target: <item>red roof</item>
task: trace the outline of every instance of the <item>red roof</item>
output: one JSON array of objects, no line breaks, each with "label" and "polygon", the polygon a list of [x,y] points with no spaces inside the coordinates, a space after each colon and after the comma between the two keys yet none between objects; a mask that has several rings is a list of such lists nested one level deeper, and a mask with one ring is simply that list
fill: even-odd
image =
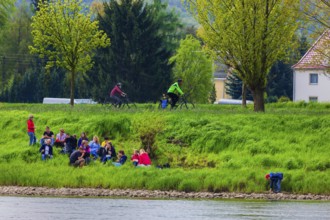
[{"label": "red roof", "polygon": [[329,57],[328,57],[324,54],[326,50],[329,50],[330,46],[330,29],[328,29],[321,35],[313,45],[299,61],[299,62],[291,67],[294,69],[324,69],[329,68]]}]

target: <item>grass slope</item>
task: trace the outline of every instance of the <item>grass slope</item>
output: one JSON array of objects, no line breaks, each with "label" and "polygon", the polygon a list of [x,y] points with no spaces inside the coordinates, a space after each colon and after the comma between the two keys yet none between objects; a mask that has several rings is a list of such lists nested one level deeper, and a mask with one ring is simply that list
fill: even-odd
[{"label": "grass slope", "polygon": [[[264,176],[269,171],[284,172],[284,178],[282,185],[283,191],[298,193],[330,194],[330,135],[330,105],[297,103],[267,105],[267,113],[255,113],[250,109],[245,110],[238,106],[203,105],[193,110],[161,111],[151,104],[139,105],[137,110],[110,110],[98,105],[76,105],[73,109],[65,105],[17,104],[2,104],[0,106],[1,127],[0,150],[0,185],[65,187],[88,187],[147,189],[218,192],[222,191],[249,192],[263,192],[268,188]],[[155,168],[134,169],[128,161],[123,167],[118,168],[96,162],[82,169],[74,169],[68,165],[68,156],[58,154],[59,149],[55,149],[55,159],[45,162],[41,161],[37,146],[33,147],[28,146],[28,137],[26,131],[26,120],[30,113],[35,114],[35,124],[37,128],[37,137],[40,138],[47,124],[56,134],[61,127],[68,132],[78,134],[85,130],[90,138],[94,135],[103,136],[110,136],[117,150],[123,149],[129,157],[133,149],[139,148],[146,143],[152,143],[154,154],[153,164],[171,163],[172,168],[160,170]]]}]

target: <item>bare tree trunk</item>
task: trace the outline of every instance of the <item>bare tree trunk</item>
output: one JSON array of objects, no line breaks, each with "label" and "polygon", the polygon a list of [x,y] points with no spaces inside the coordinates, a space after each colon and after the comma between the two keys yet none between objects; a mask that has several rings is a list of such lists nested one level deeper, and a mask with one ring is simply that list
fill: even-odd
[{"label": "bare tree trunk", "polygon": [[257,112],[263,112],[265,111],[264,100],[264,89],[258,88],[253,90],[252,89],[252,93],[254,101],[254,111]]},{"label": "bare tree trunk", "polygon": [[71,81],[70,96],[70,104],[73,108],[74,104],[74,95],[75,79],[75,67],[71,69]]},{"label": "bare tree trunk", "polygon": [[245,83],[243,81],[242,86],[242,107],[245,108],[246,108],[246,98],[247,88]]}]

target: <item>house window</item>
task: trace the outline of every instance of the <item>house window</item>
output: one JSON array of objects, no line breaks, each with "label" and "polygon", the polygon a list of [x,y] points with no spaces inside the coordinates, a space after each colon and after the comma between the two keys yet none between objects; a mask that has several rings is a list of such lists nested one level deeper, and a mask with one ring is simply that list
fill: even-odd
[{"label": "house window", "polygon": [[309,102],[318,102],[318,97],[314,96],[310,97],[309,98]]},{"label": "house window", "polygon": [[312,73],[310,75],[310,84],[318,84],[318,74]]}]

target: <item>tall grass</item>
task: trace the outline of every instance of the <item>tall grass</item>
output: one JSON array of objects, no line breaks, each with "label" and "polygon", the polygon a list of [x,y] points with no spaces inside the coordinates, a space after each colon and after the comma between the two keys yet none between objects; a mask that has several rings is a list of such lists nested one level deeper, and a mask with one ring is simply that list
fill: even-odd
[{"label": "tall grass", "polygon": [[[283,190],[295,193],[307,193],[330,194],[330,156],[330,126],[330,108],[328,104],[282,103],[267,105],[267,113],[254,113],[249,109],[244,109],[239,106],[202,105],[192,110],[165,111],[157,110],[156,104],[139,105],[139,109],[119,110],[110,110],[98,105],[78,105],[73,108],[64,105],[14,104],[0,103],[0,126],[1,130],[0,147],[0,185],[9,185],[63,187],[87,187],[147,189],[218,192],[222,191],[251,192],[263,192],[268,188],[264,176],[268,171],[284,172]],[[84,130],[90,138],[94,135],[110,137],[117,150],[123,149],[129,157],[133,150],[141,147],[149,141],[144,138],[152,136],[154,154],[153,165],[171,163],[171,169],[134,169],[129,162],[123,167],[117,168],[96,162],[82,169],[74,169],[68,165],[68,156],[59,154],[59,149],[56,149],[54,159],[47,161],[41,161],[37,146],[32,147],[28,146],[28,137],[26,133],[26,120],[30,113],[35,114],[36,135],[40,138],[47,124],[55,134],[62,128],[71,134],[78,134]]]}]

